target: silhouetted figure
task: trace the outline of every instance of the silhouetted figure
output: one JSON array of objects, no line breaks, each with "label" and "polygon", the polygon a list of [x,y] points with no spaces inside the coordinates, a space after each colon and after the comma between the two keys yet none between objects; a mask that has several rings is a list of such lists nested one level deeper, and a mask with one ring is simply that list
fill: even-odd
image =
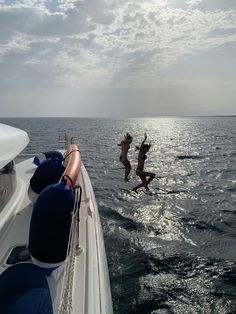
[{"label": "silhouetted figure", "polygon": [[125,134],[124,140],[120,141],[122,142],[117,145],[121,147],[121,151],[120,160],[125,167],[125,175],[124,179],[125,181],[129,181],[129,180],[128,176],[131,170],[131,166],[127,156],[130,145],[133,139],[131,135],[128,133]]},{"label": "silhouetted figure", "polygon": [[[141,183],[133,188],[132,191],[138,192],[137,191],[138,189],[142,187],[143,187],[147,190],[149,190],[148,185],[155,177],[155,174],[151,172],[145,172],[144,169],[145,160],[147,159],[146,153],[148,152],[151,146],[151,144],[145,144],[147,137],[146,133],[145,132],[143,142],[142,142],[140,147],[135,146],[137,147],[135,148],[139,150],[138,159],[138,163],[136,171],[136,175],[139,176],[142,182],[143,183]],[[148,176],[148,181],[147,179]]]}]

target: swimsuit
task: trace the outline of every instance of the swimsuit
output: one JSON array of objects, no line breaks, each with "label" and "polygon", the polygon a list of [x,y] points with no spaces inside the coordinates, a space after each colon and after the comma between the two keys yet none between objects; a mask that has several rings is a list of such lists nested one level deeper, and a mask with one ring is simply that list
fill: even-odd
[{"label": "swimsuit", "polygon": [[[122,163],[123,158],[124,159],[127,159],[127,157],[124,157],[122,154],[122,152],[119,158]],[[129,148],[127,150],[131,149],[130,148],[130,146],[129,144],[127,148]]]},{"label": "swimsuit", "polygon": [[[138,160],[142,160],[145,161],[147,158],[148,157],[144,154],[141,155],[140,153],[141,156],[139,156]],[[143,171],[144,167],[144,163],[143,164],[139,166],[138,164],[136,171]]]}]

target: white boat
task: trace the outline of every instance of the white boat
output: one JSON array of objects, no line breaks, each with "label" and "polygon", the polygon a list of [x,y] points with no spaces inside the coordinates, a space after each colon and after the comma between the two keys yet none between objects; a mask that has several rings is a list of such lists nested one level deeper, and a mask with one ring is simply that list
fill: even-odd
[{"label": "white boat", "polygon": [[[67,163],[59,184],[54,183],[45,188],[38,194],[32,190],[32,176],[35,176],[39,168],[35,164],[35,159],[33,155],[19,155],[29,142],[27,132],[5,125],[0,124],[0,275],[0,314],[50,314],[54,313],[91,314],[113,314],[109,277],[102,230],[96,201],[91,183],[87,172],[80,158],[80,153],[74,144],[70,146],[63,161]],[[73,198],[73,207],[62,226],[60,206],[64,209],[57,197],[51,200],[49,205],[45,205],[51,213],[48,218],[44,220],[45,210],[43,197],[53,189],[61,192],[61,185]],[[53,254],[61,250],[66,241],[66,256],[54,258]],[[66,227],[70,216],[70,222],[69,235]],[[69,177],[68,173],[76,176],[75,180]],[[38,164],[43,165],[42,159],[38,158]],[[50,178],[50,172],[46,172],[45,177]]]}]

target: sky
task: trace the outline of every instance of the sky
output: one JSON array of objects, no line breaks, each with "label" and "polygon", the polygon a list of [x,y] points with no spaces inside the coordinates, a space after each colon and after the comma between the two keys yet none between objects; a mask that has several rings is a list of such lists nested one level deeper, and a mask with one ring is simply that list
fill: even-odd
[{"label": "sky", "polygon": [[0,117],[66,116],[85,117],[134,117],[204,115],[236,115],[236,0],[59,0],[0,0]]}]

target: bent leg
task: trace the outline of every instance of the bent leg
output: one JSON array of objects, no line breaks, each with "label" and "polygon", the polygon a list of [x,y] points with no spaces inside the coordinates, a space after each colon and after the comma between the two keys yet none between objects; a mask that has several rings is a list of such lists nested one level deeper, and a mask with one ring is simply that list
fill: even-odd
[{"label": "bent leg", "polygon": [[141,183],[135,187],[131,189],[133,190],[131,191],[135,191],[137,194],[137,189],[138,189],[145,186],[147,184],[146,177],[142,175],[139,175],[139,176],[142,181],[142,183]]},{"label": "bent leg", "polygon": [[124,164],[125,166],[125,176],[124,180],[127,181],[129,181],[129,178],[128,177],[131,170],[131,166],[129,161],[128,158]]},{"label": "bent leg", "polygon": [[128,176],[131,170],[131,166],[129,160],[127,158],[123,157],[121,158],[120,159],[120,160],[125,167],[125,176],[124,180],[126,181],[130,181],[129,180]]},{"label": "bent leg", "polygon": [[144,186],[147,190],[149,190],[148,185],[155,177],[155,174],[150,172],[144,172],[147,177],[149,177],[149,178]]}]

